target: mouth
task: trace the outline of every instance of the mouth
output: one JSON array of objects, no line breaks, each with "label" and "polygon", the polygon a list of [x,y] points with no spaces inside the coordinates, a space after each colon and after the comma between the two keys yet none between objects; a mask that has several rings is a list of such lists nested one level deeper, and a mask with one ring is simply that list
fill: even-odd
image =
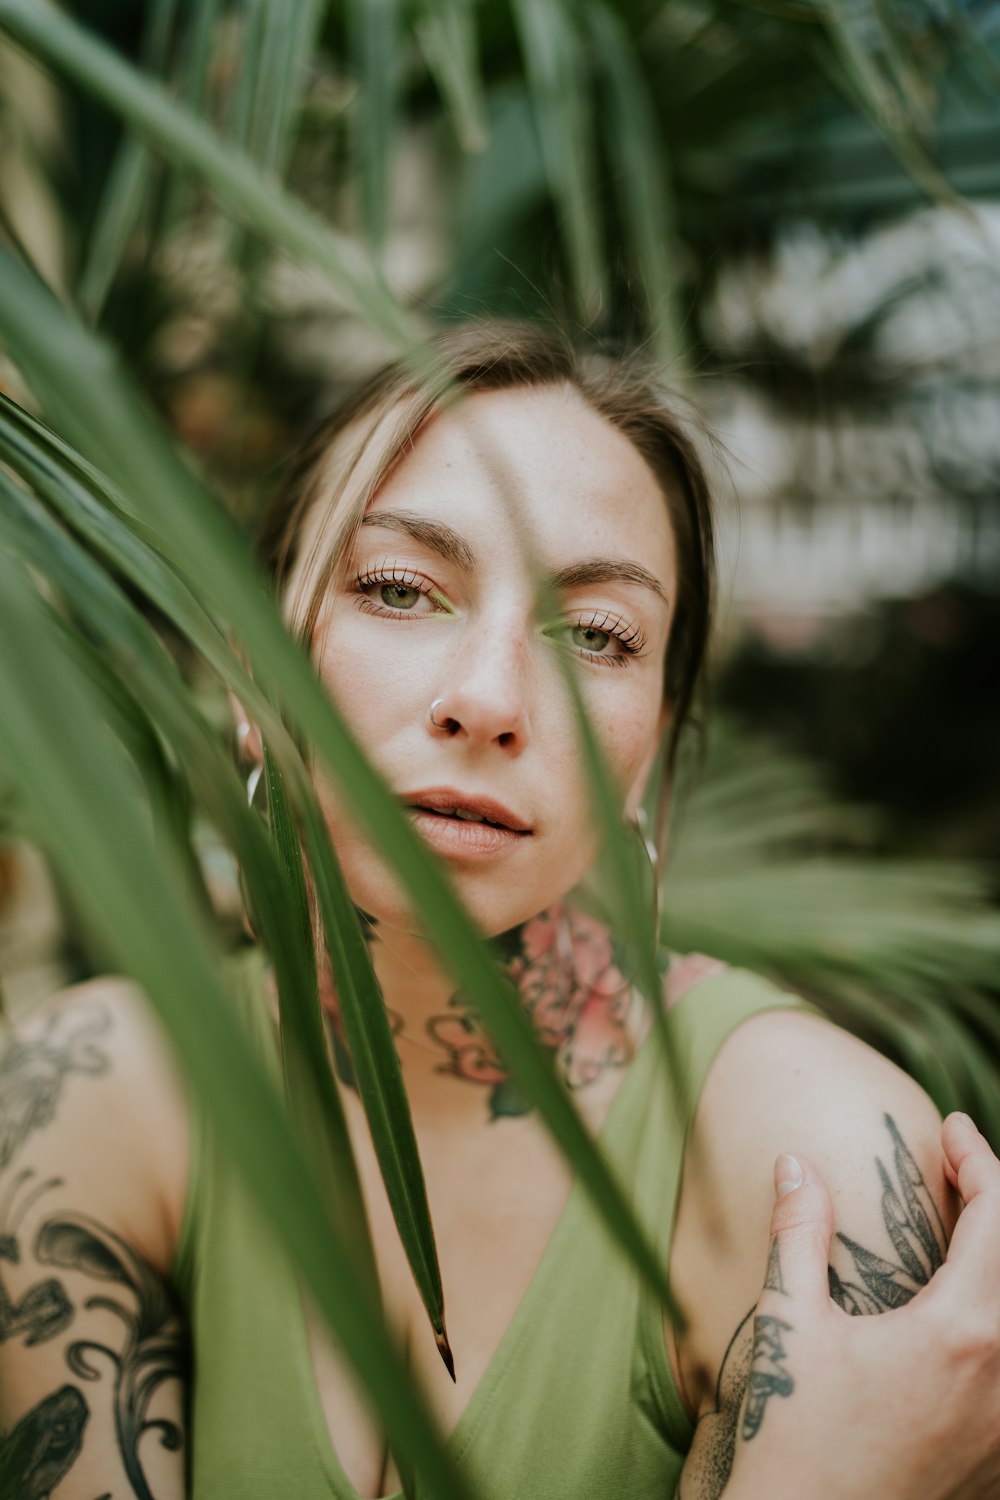
[{"label": "mouth", "polygon": [[527,822],[509,808],[492,798],[463,793],[451,788],[433,788],[405,794],[402,799],[411,811],[470,825],[478,824],[521,837],[530,836],[533,830]]}]

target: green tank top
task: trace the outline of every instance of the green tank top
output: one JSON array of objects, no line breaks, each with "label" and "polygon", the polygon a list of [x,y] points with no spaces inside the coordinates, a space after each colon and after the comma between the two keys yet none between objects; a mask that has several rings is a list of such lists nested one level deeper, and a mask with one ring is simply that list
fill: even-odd
[{"label": "green tank top", "polygon": [[[603,1500],[662,1500],[673,1492],[693,1431],[675,1387],[664,1340],[661,1308],[617,1247],[578,1182],[573,1188],[526,1292],[449,1441],[449,1451],[484,1500]],[[188,1192],[172,1271],[189,1314],[194,1351],[191,1427],[193,1500],[359,1500],[334,1452],[314,1380],[297,1277],[196,1108]],[[746,970],[732,969],[696,982],[668,1014],[668,1024],[688,1084],[686,1109],[678,1105],[657,1033],[652,1031],[620,1083],[601,1130],[600,1144],[655,1243],[668,1253],[679,1191],[686,1129],[711,1062],[725,1040],[744,1020],[767,1010],[805,1007],[803,1002]],[[276,1080],[280,1074],[276,1032],[264,994],[264,955],[252,949],[237,960],[237,1006],[250,1036]]]}]

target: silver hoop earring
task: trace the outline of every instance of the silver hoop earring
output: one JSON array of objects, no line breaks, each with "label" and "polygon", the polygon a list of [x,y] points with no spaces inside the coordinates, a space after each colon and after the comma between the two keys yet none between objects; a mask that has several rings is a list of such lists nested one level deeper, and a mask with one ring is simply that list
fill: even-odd
[{"label": "silver hoop earring", "polygon": [[641,878],[646,885],[650,904],[654,933],[658,938],[661,913],[661,875],[657,848],[649,836],[645,809],[639,806],[630,824],[631,831],[637,840],[642,852],[639,856]]},{"label": "silver hoop earring", "polygon": [[246,785],[248,804],[252,809],[255,795],[263,772],[263,763],[257,763],[252,768],[247,778]]},{"label": "silver hoop earring", "polygon": [[436,710],[444,700],[440,698],[432,702],[429,712],[429,719],[431,724],[438,729],[447,729],[447,723],[438,723],[434,716]]}]

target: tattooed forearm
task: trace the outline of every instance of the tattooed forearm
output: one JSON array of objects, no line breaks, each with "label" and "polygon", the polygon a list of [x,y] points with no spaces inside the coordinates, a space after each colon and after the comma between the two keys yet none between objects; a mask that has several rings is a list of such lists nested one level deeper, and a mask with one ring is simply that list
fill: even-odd
[{"label": "tattooed forearm", "polygon": [[0,1170],[6,1166],[31,1132],[48,1124],[53,1118],[64,1078],[69,1073],[102,1074],[108,1070],[108,1056],[95,1040],[108,1030],[111,1019],[102,1005],[78,1006],[57,1011],[49,1017],[42,1033],[26,1039],[15,1038],[0,1059]]},{"label": "tattooed forearm", "polygon": [[835,1238],[850,1256],[856,1279],[843,1279],[832,1265],[829,1269],[830,1296],[841,1308],[853,1314],[877,1313],[902,1306],[912,1298],[944,1262],[947,1241],[944,1226],[932,1196],[891,1115],[884,1117],[892,1145],[892,1173],[880,1158],[875,1158],[881,1189],[882,1218],[897,1259],[887,1259],[862,1246],[842,1232]]}]

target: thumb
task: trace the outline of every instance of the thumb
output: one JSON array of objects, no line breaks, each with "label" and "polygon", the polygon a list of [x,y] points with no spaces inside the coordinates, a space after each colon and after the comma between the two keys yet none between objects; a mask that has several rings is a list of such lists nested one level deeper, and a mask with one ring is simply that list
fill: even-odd
[{"label": "thumb", "polygon": [[987,1142],[967,1116],[953,1112],[944,1122],[942,1139],[949,1176],[955,1181],[965,1205],[959,1217],[947,1255],[947,1265],[952,1273],[949,1284],[965,1306],[977,1306],[983,1318],[987,1317],[986,1309],[996,1303],[996,1247],[1000,1234],[1000,1164]]},{"label": "thumb", "polygon": [[945,1155],[945,1170],[953,1186],[957,1188],[966,1205],[991,1188],[995,1190],[1000,1174],[1000,1166],[988,1143],[968,1116],[954,1111],[945,1120],[942,1129],[942,1143]]},{"label": "thumb", "polygon": [[764,1290],[774,1290],[802,1300],[826,1305],[829,1299],[828,1262],[834,1222],[832,1201],[822,1176],[806,1159],[782,1154],[775,1163],[775,1200],[771,1221],[771,1246]]}]

